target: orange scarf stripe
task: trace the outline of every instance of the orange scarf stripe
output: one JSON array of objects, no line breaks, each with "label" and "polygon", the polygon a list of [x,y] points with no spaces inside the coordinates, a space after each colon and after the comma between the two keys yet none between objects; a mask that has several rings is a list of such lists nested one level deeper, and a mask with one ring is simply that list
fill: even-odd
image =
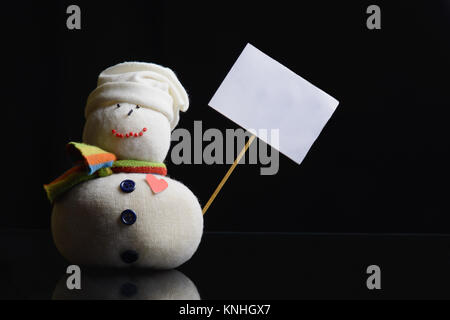
[{"label": "orange scarf stripe", "polygon": [[88,165],[95,165],[116,160],[116,156],[114,154],[110,153],[104,153],[100,154],[94,154],[86,156],[85,157],[86,162],[87,160]]}]

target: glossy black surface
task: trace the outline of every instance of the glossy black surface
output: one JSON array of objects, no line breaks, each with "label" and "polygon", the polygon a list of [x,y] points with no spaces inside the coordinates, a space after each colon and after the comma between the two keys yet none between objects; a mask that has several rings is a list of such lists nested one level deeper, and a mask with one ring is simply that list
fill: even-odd
[{"label": "glossy black surface", "polygon": [[[381,298],[388,299],[450,299],[450,238],[446,236],[385,235],[279,234],[205,234],[199,249],[192,259],[177,269],[193,282],[202,299],[377,299]],[[4,230],[0,232],[1,265],[0,299],[51,299],[57,285],[67,277],[65,270],[69,264],[57,252],[52,242],[50,232],[45,230]],[[119,272],[112,270],[81,268],[82,275],[101,285],[96,285],[96,295],[84,292],[89,298],[102,299],[113,295],[118,299],[133,299],[145,294],[144,290],[159,290],[154,286],[168,287],[171,282],[170,276],[160,278],[151,271],[131,269]],[[373,263],[381,267],[381,290],[369,291],[366,286],[366,268]],[[153,286],[141,286],[148,279]]]}]

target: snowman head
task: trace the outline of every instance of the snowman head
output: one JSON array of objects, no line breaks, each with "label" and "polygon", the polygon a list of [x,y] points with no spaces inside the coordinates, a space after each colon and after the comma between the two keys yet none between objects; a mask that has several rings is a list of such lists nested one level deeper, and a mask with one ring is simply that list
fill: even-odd
[{"label": "snowman head", "polygon": [[136,62],[126,62],[110,67],[99,74],[97,88],[89,95],[85,111],[86,121],[83,134],[83,142],[97,146],[116,155],[120,159],[129,159],[156,162],[162,162],[165,158],[169,149],[171,132],[178,122],[179,118],[179,111],[187,111],[189,102],[186,92],[174,73],[169,69],[155,64]]},{"label": "snowman head", "polygon": [[88,144],[95,145],[116,155],[118,159],[130,159],[157,162],[163,162],[167,154],[170,145],[171,129],[170,124],[166,117],[160,112],[145,108],[129,103],[117,103],[117,104],[96,109],[88,117],[84,128],[83,137],[83,141]]}]

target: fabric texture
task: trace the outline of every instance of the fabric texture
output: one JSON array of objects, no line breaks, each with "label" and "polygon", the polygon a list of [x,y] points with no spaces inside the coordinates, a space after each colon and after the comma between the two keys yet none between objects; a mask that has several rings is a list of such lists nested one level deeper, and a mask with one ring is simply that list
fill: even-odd
[{"label": "fabric texture", "polygon": [[111,167],[113,163],[116,159],[115,155],[109,152],[103,150],[95,146],[82,143],[75,142],[71,142],[67,144],[67,151],[71,157],[74,162],[79,162],[87,168],[87,173],[90,175],[99,169],[107,167]]},{"label": "fabric texture", "polygon": [[152,173],[166,176],[167,172],[165,164],[136,160],[119,160],[115,161],[116,157],[114,154],[105,151],[95,146],[74,142],[70,142],[67,146],[67,151],[77,165],[67,171],[49,184],[43,186],[51,203],[53,203],[58,197],[66,192],[76,185],[85,181],[100,177],[104,177],[116,173],[124,172],[133,173]]},{"label": "fabric texture", "polygon": [[[115,154],[118,159],[131,159],[155,162],[163,162],[166,157],[170,147],[171,135],[171,129],[169,121],[161,112],[146,108],[137,108],[136,104],[126,103],[119,103],[120,107],[115,104],[93,110],[89,115],[84,126],[82,142],[96,146]],[[141,132],[145,127],[147,130],[143,135],[135,138],[118,138],[113,132],[113,130],[123,133],[128,132]],[[129,115],[130,111],[134,111]]]},{"label": "fabric texture", "polygon": [[149,108],[163,113],[169,120],[172,129],[176,126],[179,120],[179,111],[187,111],[189,104],[188,95],[175,74],[171,69],[153,63],[133,62],[125,62],[113,66],[106,69],[100,73],[98,78],[97,87],[88,97],[85,112],[86,119],[91,112],[97,108],[111,105],[115,103],[125,102],[138,105],[141,107]]},{"label": "fabric texture", "polygon": [[135,160],[118,160],[113,163],[111,168],[112,172],[117,173],[123,172],[132,173],[146,173],[146,174],[150,173],[157,174],[165,176],[168,172],[164,163],[158,163],[145,161]]},{"label": "fabric texture", "polygon": [[[76,186],[55,201],[52,214],[52,228],[53,238],[59,252],[71,263],[81,265],[127,268],[131,266],[136,267],[159,269],[170,269],[175,268],[190,259],[197,249],[201,239],[203,230],[203,217],[200,205],[196,197],[184,184],[166,176],[164,180],[168,183],[168,187],[162,192],[154,194],[146,181],[146,175],[137,173],[117,173],[98,179],[92,179]],[[121,220],[121,213],[128,209],[133,210],[138,218],[133,225],[125,225]],[[121,260],[121,254],[127,250],[132,250],[138,253],[139,257],[135,262],[128,264]],[[130,193],[122,192],[119,186],[121,182],[128,179],[135,182],[135,190]]]}]

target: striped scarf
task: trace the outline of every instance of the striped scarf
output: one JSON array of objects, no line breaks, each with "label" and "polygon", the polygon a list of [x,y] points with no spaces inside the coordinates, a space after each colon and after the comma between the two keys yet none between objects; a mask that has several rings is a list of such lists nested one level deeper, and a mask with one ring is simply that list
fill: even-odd
[{"label": "striped scarf", "polygon": [[162,163],[158,163],[135,160],[118,160],[114,154],[105,151],[95,146],[74,142],[70,142],[67,146],[68,153],[75,162],[75,166],[64,173],[59,177],[50,183],[44,185],[47,196],[51,203],[52,203],[61,195],[76,185],[85,181],[100,177],[104,177],[116,173],[124,172],[131,173],[151,173],[165,176],[167,172],[166,166]]}]

